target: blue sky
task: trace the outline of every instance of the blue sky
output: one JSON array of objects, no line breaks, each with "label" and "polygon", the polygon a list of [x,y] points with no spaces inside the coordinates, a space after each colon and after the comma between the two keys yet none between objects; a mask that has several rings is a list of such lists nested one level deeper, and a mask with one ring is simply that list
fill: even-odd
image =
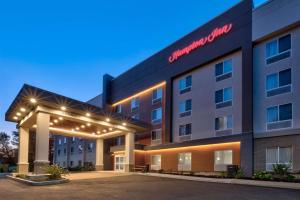
[{"label": "blue sky", "polygon": [[[59,1],[55,0],[49,1],[1,1],[0,6],[0,122],[0,131],[5,131],[9,133],[15,129],[15,124],[4,121],[4,115],[8,107],[24,83],[30,84],[39,87],[80,100],[87,101],[101,92],[102,75],[106,73],[116,76],[156,52],[173,42],[237,3],[240,0],[215,0],[203,1],[195,0],[183,2],[178,0],[156,0],[148,1],[126,0],[105,1],[101,0],[71,1]],[[255,4],[259,4],[266,0],[256,0]]]}]

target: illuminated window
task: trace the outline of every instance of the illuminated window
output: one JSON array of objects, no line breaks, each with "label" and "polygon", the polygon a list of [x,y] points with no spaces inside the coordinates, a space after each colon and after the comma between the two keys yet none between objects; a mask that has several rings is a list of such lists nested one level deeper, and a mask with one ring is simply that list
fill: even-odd
[{"label": "illuminated window", "polygon": [[67,138],[65,136],[64,138],[64,144],[68,143],[67,142]]},{"label": "illuminated window", "polygon": [[192,109],[192,100],[190,99],[183,101],[179,103],[179,110],[180,114],[191,111]]},{"label": "illuminated window", "polygon": [[152,123],[160,123],[162,119],[162,108],[156,108],[158,109],[154,109],[152,112],[152,117],[151,115],[152,121]]},{"label": "illuminated window", "polygon": [[154,140],[161,140],[161,133],[162,133],[161,129],[155,129],[157,130],[152,130],[151,133],[151,139]]},{"label": "illuminated window", "polygon": [[151,155],[151,170],[160,170],[161,168],[161,155]]},{"label": "illuminated window", "polygon": [[232,150],[224,150],[222,151],[215,151],[214,167],[215,171],[226,171],[227,169],[227,165],[231,165],[233,163],[232,158]]},{"label": "illuminated window", "polygon": [[191,160],[192,156],[191,153],[179,153],[178,156],[178,171],[190,171],[191,169]]}]

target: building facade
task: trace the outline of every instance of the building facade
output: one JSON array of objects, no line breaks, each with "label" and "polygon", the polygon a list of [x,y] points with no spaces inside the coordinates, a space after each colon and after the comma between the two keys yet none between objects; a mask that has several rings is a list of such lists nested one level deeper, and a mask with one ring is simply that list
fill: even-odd
[{"label": "building facade", "polygon": [[[254,10],[252,0],[245,0],[236,5],[225,12],[129,70],[117,77],[113,77],[107,74],[103,76],[103,93],[88,103],[104,108],[107,112],[120,114],[125,117],[145,122],[151,125],[149,130],[135,135],[134,167],[149,165],[150,170],[208,172],[217,172],[226,171],[228,165],[235,165],[241,168],[246,176],[251,176],[255,170],[272,170],[272,165],[280,163],[290,165],[294,173],[300,171],[300,137],[300,92],[300,83],[297,78],[300,62],[298,54],[300,50],[300,16],[299,12],[300,4],[299,0],[270,0]],[[118,136],[104,140],[104,153],[103,161],[105,170],[124,170],[126,161],[126,137]],[[63,166],[64,158],[68,164],[75,159],[70,155],[67,159],[61,155],[71,138],[67,140],[66,145],[59,146],[58,142],[64,139],[57,137],[55,145],[55,162]],[[84,155],[76,154],[76,162],[72,165],[78,165],[87,160],[93,163],[93,156],[86,159]],[[81,144],[79,139],[74,145],[77,150]]]}]

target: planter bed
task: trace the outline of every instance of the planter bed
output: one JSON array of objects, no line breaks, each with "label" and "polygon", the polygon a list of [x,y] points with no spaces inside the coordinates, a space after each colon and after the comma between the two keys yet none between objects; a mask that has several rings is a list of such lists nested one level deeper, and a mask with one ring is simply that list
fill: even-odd
[{"label": "planter bed", "polygon": [[293,180],[289,181],[284,179],[276,178],[271,179],[273,180],[266,180],[256,179],[248,177],[237,178],[231,177],[225,177],[220,174],[214,173],[207,173],[207,175],[203,175],[206,173],[190,172],[166,172],[150,171],[153,173],[163,174],[174,175],[190,176],[193,177],[209,178],[224,179],[234,179],[251,180],[259,181],[272,182],[279,182],[296,183],[300,183],[300,179],[298,179],[297,173],[296,176],[297,178]]},{"label": "planter bed", "polygon": [[24,184],[26,184],[32,186],[42,186],[53,185],[65,183],[69,182],[69,179],[61,178],[62,179],[52,180],[35,180],[35,181],[25,178],[21,178],[9,175],[10,176],[6,176],[10,179]]}]

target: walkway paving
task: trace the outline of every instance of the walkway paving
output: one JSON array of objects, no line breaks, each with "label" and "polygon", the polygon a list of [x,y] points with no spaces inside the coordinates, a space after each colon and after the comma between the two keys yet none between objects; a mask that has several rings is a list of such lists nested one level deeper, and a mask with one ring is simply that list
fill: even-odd
[{"label": "walkway paving", "polygon": [[[295,189],[300,190],[300,183],[277,182],[267,181],[244,180],[242,179],[227,179],[215,178],[195,177],[191,176],[175,175],[168,174],[150,173],[141,173],[141,175],[152,176],[157,177],[170,178],[175,179],[186,180],[204,182],[221,183],[232,184],[247,185],[265,187],[281,188],[288,189]],[[300,195],[299,198],[300,200]]]},{"label": "walkway paving", "polygon": [[93,171],[89,172],[78,172],[74,173],[74,172],[64,177],[67,178],[71,180],[76,180],[93,179],[105,178],[121,176],[126,176],[129,174],[124,172],[105,171],[104,171]]}]

